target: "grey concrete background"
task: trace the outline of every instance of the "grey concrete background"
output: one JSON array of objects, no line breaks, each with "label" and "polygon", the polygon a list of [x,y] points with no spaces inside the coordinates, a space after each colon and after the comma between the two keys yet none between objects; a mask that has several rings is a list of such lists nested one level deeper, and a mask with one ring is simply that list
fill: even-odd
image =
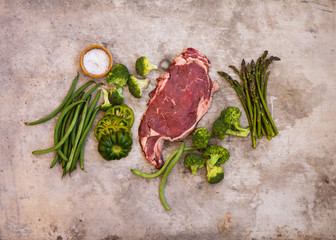
[{"label": "grey concrete background", "polygon": [[[335,99],[336,95],[336,52],[335,1],[122,1],[1,1],[0,2],[0,102],[1,163],[0,168],[0,240],[23,239],[95,239],[99,240],[134,239],[336,239],[336,179],[335,175],[336,125]],[[166,59],[172,61],[184,48],[193,47],[206,54],[212,64],[210,76],[220,82],[220,90],[215,94],[212,107],[198,125],[209,127],[224,107],[232,105],[241,107],[236,95],[229,85],[217,76],[216,70],[229,71],[228,65],[239,65],[242,58],[255,59],[266,49],[272,55],[279,56],[282,60],[272,65],[269,87],[269,101],[273,116],[281,134],[270,141],[262,139],[254,151],[250,146],[250,138],[229,137],[219,143],[231,151],[231,158],[225,166],[225,180],[217,185],[206,184],[205,169],[201,170],[199,176],[192,176],[179,162],[170,176],[166,188],[166,200],[173,210],[165,211],[158,198],[159,179],[145,180],[131,174],[130,169],[134,168],[150,172],[155,170],[142,157],[137,140],[137,129],[141,115],[145,110],[149,91],[155,87],[155,79],[164,73],[163,68],[150,74],[151,82],[142,99],[135,99],[125,90],[126,101],[135,111],[136,120],[132,129],[135,143],[129,157],[119,161],[105,162],[97,152],[97,142],[92,132],[87,139],[85,151],[85,172],[77,169],[71,177],[61,178],[61,168],[48,169],[54,154],[32,156],[32,150],[49,147],[53,144],[53,130],[56,118],[38,126],[25,126],[23,122],[33,120],[48,113],[62,101],[76,72],[80,72],[79,86],[90,79],[81,72],[78,61],[82,50],[91,44],[102,44],[110,50],[116,62],[126,64],[134,74],[134,61],[143,54],[157,64]],[[179,147],[179,143],[165,143],[164,157]],[[242,121],[246,126],[246,119],[244,115]],[[190,144],[190,137],[185,141]]]}]

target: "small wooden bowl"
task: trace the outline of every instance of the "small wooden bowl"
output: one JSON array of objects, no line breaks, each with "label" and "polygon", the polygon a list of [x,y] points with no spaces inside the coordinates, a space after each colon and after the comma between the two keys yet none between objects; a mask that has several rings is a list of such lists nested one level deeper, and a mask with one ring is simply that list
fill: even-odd
[{"label": "small wooden bowl", "polygon": [[[81,53],[80,60],[80,66],[84,73],[89,76],[93,78],[98,78],[103,77],[107,75],[111,68],[113,63],[113,59],[111,54],[105,47],[98,45],[93,45],[88,47]],[[102,74],[98,75],[95,75],[88,72],[85,68],[83,62],[83,58],[86,53],[91,50],[96,48],[96,49],[100,49],[107,53],[107,54],[109,58],[110,62],[109,66],[106,72]]]}]

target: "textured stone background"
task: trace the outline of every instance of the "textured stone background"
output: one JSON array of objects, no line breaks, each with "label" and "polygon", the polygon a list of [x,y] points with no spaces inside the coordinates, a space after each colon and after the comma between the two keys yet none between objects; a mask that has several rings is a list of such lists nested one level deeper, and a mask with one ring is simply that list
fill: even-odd
[{"label": "textured stone background", "polygon": [[[123,239],[336,239],[336,179],[335,175],[336,125],[335,99],[336,95],[336,40],[336,1],[303,1],[108,1],[12,1],[0,0],[0,102],[0,135],[1,162],[0,167],[0,240],[24,239],[84,239],[110,240]],[[165,211],[158,198],[159,179],[146,180],[130,174],[130,169],[135,168],[149,172],[154,170],[142,157],[137,140],[137,128],[148,99],[147,93],[155,87],[155,79],[164,73],[163,68],[150,74],[151,84],[140,101],[134,98],[125,90],[126,102],[135,109],[136,119],[133,131],[135,143],[129,157],[120,161],[106,162],[97,153],[97,142],[92,133],[88,137],[85,150],[85,172],[78,170],[70,177],[62,179],[60,166],[48,169],[54,154],[32,156],[32,150],[49,147],[53,144],[53,129],[56,119],[37,126],[25,126],[23,122],[37,119],[57,106],[66,94],[76,71],[80,72],[80,85],[89,80],[80,70],[78,60],[82,50],[91,44],[102,44],[110,50],[116,62],[126,64],[133,73],[136,58],[144,54],[157,64],[164,60],[172,61],[184,48],[193,47],[206,54],[212,63],[211,77],[220,82],[220,91],[215,94],[212,107],[198,125],[209,127],[223,108],[230,105],[241,106],[234,92],[228,84],[217,76],[216,70],[230,71],[229,64],[238,65],[242,58],[257,59],[266,48],[271,55],[279,56],[282,60],[272,65],[269,87],[269,103],[280,134],[271,141],[262,138],[255,151],[250,146],[250,138],[229,137],[220,143],[231,151],[231,159],[225,166],[226,176],[224,181],[217,185],[206,184],[205,169],[201,170],[199,176],[192,176],[179,161],[169,178],[166,188],[166,200],[173,210]],[[165,158],[178,147],[178,143],[165,143]],[[245,115],[241,121],[246,125]]]}]

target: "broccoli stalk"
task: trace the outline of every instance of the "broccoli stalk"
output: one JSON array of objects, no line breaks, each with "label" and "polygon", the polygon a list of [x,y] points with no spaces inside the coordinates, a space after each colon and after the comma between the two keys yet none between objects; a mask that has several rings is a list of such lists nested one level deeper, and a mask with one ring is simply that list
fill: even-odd
[{"label": "broccoli stalk", "polygon": [[184,166],[191,169],[192,174],[197,175],[198,175],[197,169],[203,167],[205,163],[205,161],[201,155],[193,153],[189,153],[191,154],[187,154],[184,160]]},{"label": "broccoli stalk", "polygon": [[212,184],[220,182],[224,177],[224,171],[220,164],[223,164],[229,159],[230,155],[228,151],[224,148],[220,146],[216,145],[210,145],[205,149],[204,153],[204,157],[206,161],[207,175],[207,179],[210,184]]},{"label": "broccoli stalk", "polygon": [[221,164],[223,164],[229,159],[230,155],[230,154],[224,147],[216,145],[210,145],[205,149],[204,153],[204,157],[206,160],[206,162],[207,166],[212,167],[216,165],[217,166]]},{"label": "broccoli stalk", "polygon": [[205,149],[208,145],[208,143],[211,137],[211,135],[205,127],[202,127],[195,130],[192,139],[192,141],[195,147],[197,147],[199,149]]},{"label": "broccoli stalk", "polygon": [[142,56],[136,60],[136,72],[141,76],[146,76],[152,70],[157,69],[159,68],[155,65],[151,64],[148,58],[144,56]]},{"label": "broccoli stalk", "polygon": [[109,94],[107,90],[103,88],[101,90],[103,94],[103,98],[104,102],[101,106],[101,110],[106,111],[110,108],[112,107],[112,105],[109,100]]},{"label": "broccoli stalk", "polygon": [[249,127],[245,128],[242,128],[240,124],[239,119],[241,116],[241,112],[238,108],[234,107],[228,107],[222,111],[220,117],[214,122],[213,127],[213,132],[215,136],[219,139],[224,139],[226,134],[243,137],[249,136],[248,135],[250,131]]},{"label": "broccoli stalk", "polygon": [[135,75],[130,75],[130,76],[127,83],[129,88],[130,93],[135,97],[137,98],[141,98],[142,96],[142,91],[146,88],[148,87],[149,83],[150,82],[148,78],[144,79],[139,79],[134,76]]}]

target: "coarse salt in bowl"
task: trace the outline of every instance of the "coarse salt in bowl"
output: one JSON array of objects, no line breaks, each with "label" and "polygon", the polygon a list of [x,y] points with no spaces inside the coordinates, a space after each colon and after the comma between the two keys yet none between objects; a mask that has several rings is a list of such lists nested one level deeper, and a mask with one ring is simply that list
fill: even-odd
[{"label": "coarse salt in bowl", "polygon": [[80,58],[80,65],[84,73],[89,76],[95,78],[99,78],[104,76],[107,75],[111,68],[113,63],[113,59],[112,56],[109,51],[105,48],[99,45],[92,45],[84,50],[81,55]]}]

